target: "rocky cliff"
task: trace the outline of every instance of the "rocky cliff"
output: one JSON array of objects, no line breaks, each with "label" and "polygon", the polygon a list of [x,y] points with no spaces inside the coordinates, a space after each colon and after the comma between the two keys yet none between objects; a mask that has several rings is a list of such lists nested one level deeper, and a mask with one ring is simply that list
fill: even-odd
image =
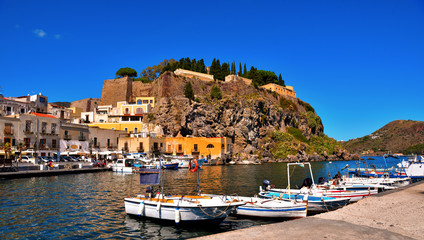
[{"label": "rocky cliff", "polygon": [[[236,159],[256,161],[272,161],[278,157],[293,158],[297,155],[303,155],[307,158],[307,153],[320,155],[323,159],[328,149],[318,152],[310,152],[314,149],[308,148],[311,139],[315,139],[319,136],[323,136],[323,126],[320,119],[310,105],[296,98],[280,96],[266,90],[257,89],[240,81],[227,83],[223,82],[205,82],[200,80],[176,76],[171,72],[165,72],[151,84],[150,94],[156,98],[157,102],[152,113],[144,117],[144,121],[156,124],[162,125],[165,134],[175,136],[179,133],[185,136],[220,137],[222,136],[231,138],[234,144],[233,149]],[[270,137],[270,133],[279,133],[283,134],[294,131],[302,141],[292,140],[297,143],[292,146],[291,156],[274,154],[276,146],[275,141]],[[195,101],[191,101],[184,96],[184,86],[187,81],[191,82],[195,96]],[[210,98],[211,87],[217,84],[222,92],[223,98],[219,100]]]}]

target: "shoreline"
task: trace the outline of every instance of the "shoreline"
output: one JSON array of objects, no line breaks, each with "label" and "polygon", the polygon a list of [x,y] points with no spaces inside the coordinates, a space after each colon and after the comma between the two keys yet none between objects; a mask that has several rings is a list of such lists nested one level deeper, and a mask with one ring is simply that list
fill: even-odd
[{"label": "shoreline", "polygon": [[366,198],[337,210],[300,219],[278,223],[253,227],[195,238],[201,240],[226,239],[230,240],[235,239],[278,239],[282,238],[311,239],[330,239],[417,239],[422,239],[424,230],[424,226],[422,222],[424,214],[424,180],[401,188],[372,196]]}]

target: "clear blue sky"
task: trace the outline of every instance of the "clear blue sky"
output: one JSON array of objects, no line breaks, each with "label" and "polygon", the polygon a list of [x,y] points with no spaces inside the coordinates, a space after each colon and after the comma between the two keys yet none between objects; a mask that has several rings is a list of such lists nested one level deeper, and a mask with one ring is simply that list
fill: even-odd
[{"label": "clear blue sky", "polygon": [[5,96],[18,96],[40,92],[49,97],[49,101],[72,101],[90,97],[100,97],[103,80],[112,78],[120,67],[131,67],[138,71],[170,58],[179,59],[183,57],[204,58],[209,65],[214,57],[229,62],[242,62],[263,69],[281,73],[287,85],[293,85],[299,98],[311,104],[322,118],[326,134],[338,140],[347,140],[369,134],[391,121],[398,119],[424,120],[424,0],[342,1],[239,1],[75,1],[59,0],[49,1],[0,0],[0,85]]}]

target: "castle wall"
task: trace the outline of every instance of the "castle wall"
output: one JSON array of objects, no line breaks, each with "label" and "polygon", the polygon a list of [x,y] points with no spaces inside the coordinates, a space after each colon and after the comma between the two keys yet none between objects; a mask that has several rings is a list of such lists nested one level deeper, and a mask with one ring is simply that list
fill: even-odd
[{"label": "castle wall", "polygon": [[133,80],[126,76],[126,77],[115,79],[106,80],[103,82],[103,86],[101,98],[101,105],[112,105],[116,107],[116,103],[119,101],[125,101],[130,102],[132,91],[132,86]]}]

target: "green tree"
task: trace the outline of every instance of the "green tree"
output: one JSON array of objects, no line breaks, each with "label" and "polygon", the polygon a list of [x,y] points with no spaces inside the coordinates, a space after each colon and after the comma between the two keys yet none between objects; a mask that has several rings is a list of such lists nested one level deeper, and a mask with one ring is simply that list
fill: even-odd
[{"label": "green tree", "polygon": [[131,77],[137,77],[137,73],[134,69],[126,67],[127,68],[121,68],[116,72],[116,76],[120,76],[122,77],[126,76]]},{"label": "green tree", "polygon": [[185,86],[184,92],[185,96],[186,97],[191,100],[194,100],[194,94],[191,83],[188,81]]},{"label": "green tree", "polygon": [[244,67],[243,74],[242,75],[243,77],[247,77],[247,69],[246,64],[245,62]]},{"label": "green tree", "polygon": [[240,61],[239,66],[239,71],[238,75],[241,76],[242,76],[242,65]]},{"label": "green tree", "polygon": [[282,78],[281,74],[279,74],[278,83],[279,85],[284,86],[285,86],[285,83],[283,79]]},{"label": "green tree", "polygon": [[222,99],[222,93],[220,89],[217,85],[214,85],[211,90],[210,95],[212,99],[218,99],[218,100]]}]

